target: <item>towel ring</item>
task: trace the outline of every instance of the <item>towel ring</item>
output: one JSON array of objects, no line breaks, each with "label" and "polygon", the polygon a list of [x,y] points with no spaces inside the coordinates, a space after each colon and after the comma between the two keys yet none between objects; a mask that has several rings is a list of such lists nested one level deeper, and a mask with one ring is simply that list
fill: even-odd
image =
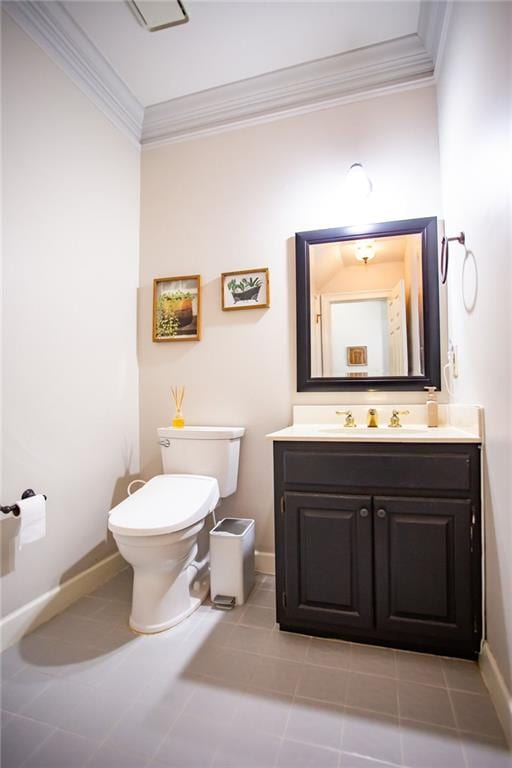
[{"label": "towel ring", "polygon": [[449,237],[443,236],[441,248],[441,261],[440,265],[441,279],[441,283],[445,285],[448,276],[449,254],[449,242],[456,241],[465,246],[465,232],[460,232],[458,236],[447,238]]}]

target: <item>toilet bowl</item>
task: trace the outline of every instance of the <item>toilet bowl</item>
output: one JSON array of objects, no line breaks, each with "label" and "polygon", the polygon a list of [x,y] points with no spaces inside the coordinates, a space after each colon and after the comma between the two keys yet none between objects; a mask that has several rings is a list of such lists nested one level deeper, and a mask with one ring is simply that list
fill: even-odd
[{"label": "toilet bowl", "polygon": [[162,631],[180,622],[194,611],[206,597],[210,585],[196,562],[198,536],[204,525],[206,516],[215,508],[219,499],[218,483],[215,478],[196,476],[162,475],[153,478],[138,491],[112,510],[108,524],[121,554],[133,567],[134,577],[130,626],[138,632],[153,633]]},{"label": "toilet bowl", "polygon": [[[130,623],[131,628],[142,633],[156,633],[170,628],[188,617],[205,599],[209,591],[208,550],[199,552],[199,538],[207,539],[206,521],[217,505],[220,497],[229,495],[236,490],[240,438],[244,432],[243,428],[208,428],[190,427],[182,429],[160,428],[159,433],[164,472],[168,472],[170,467],[179,469],[180,474],[162,474],[152,478],[138,490],[110,511],[108,524],[122,556],[133,567],[134,577]],[[205,474],[184,473],[193,466]]]}]

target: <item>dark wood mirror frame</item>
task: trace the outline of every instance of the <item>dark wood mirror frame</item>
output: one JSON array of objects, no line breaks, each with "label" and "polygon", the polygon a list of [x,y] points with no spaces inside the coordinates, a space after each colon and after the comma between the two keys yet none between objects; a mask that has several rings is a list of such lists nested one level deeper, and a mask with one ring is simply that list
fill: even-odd
[{"label": "dark wood mirror frame", "polygon": [[[297,391],[324,392],[359,390],[421,390],[426,386],[440,387],[440,338],[437,234],[437,217],[423,218],[301,232],[296,233],[296,288],[297,310]],[[347,378],[337,377],[311,377],[311,328],[310,269],[309,246],[321,243],[389,236],[407,235],[422,234],[422,266],[424,333],[424,359],[425,373],[421,376]]]}]

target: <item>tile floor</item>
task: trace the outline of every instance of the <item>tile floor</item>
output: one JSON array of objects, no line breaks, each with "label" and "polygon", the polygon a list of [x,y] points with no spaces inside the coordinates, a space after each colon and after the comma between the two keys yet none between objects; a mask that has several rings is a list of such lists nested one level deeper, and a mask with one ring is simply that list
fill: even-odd
[{"label": "tile floor", "polygon": [[205,604],[190,619],[169,632],[149,637],[135,636],[127,628],[132,573],[127,569],[89,596],[81,600],[2,654],[2,768],[221,768],[384,768],[395,765],[416,768],[510,768],[512,762],[501,729],[476,665],[472,663],[282,633],[274,626],[273,577],[258,575],[257,584],[247,605],[224,614]]}]

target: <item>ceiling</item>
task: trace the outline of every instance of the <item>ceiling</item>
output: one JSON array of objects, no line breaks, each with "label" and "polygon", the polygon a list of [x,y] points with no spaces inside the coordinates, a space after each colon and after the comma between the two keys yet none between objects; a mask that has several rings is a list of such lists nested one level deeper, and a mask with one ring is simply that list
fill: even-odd
[{"label": "ceiling", "polygon": [[149,32],[140,25],[127,2],[117,0],[113,2],[63,2],[64,7],[144,107],[318,59],[416,33],[420,8],[420,0],[362,0],[330,2],[289,2],[282,0],[271,2],[229,2],[182,0],[191,21],[185,24],[156,32]]},{"label": "ceiling", "polygon": [[135,144],[147,147],[202,136],[237,127],[345,103],[371,95],[432,84],[444,27],[449,16],[447,0],[334,0],[330,2],[285,0],[220,2],[216,0],[183,0],[190,22],[151,33],[142,26],[126,0],[3,0],[2,8],[27,32],[89,97]]},{"label": "ceiling", "polygon": [[336,242],[331,242],[310,246],[311,272],[314,291],[320,291],[325,284],[338,274],[341,268],[361,267],[363,263],[356,258],[356,245],[362,242],[373,242],[375,249],[375,254],[370,263],[371,265],[405,261],[408,243],[413,243],[421,239],[421,235],[413,234],[411,235],[390,236],[363,240],[352,240]]}]

